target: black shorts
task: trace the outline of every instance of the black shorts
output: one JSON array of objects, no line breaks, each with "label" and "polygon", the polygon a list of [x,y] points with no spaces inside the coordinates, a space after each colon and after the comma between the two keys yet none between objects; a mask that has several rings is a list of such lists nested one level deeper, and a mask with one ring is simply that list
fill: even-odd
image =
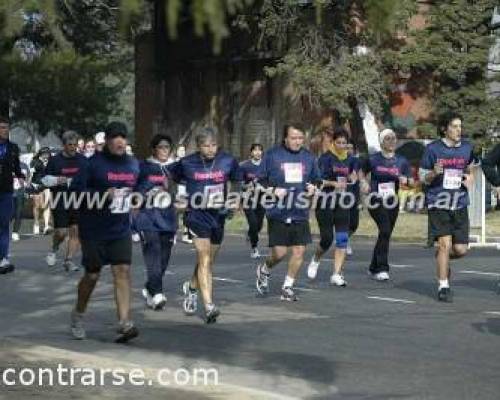
[{"label": "black shorts", "polygon": [[54,208],[52,211],[54,223],[54,229],[62,229],[67,228],[71,226],[78,225],[78,211],[73,209]]},{"label": "black shorts", "polygon": [[312,242],[310,226],[308,221],[293,222],[289,224],[278,220],[268,219],[268,225],[269,247],[282,246],[286,247],[297,246],[305,246]]},{"label": "black shorts", "polygon": [[187,227],[190,238],[193,239],[199,238],[200,239],[209,239],[212,245],[221,245],[223,241],[224,237],[224,223],[222,223],[218,226],[205,226],[199,223],[196,223],[192,221],[187,221],[186,227]]},{"label": "black shorts", "polygon": [[432,209],[428,210],[428,215],[432,236],[437,239],[437,238],[445,236],[452,236],[453,244],[469,244],[469,219],[467,207],[457,210],[452,210]]},{"label": "black shorts", "polygon": [[98,273],[104,265],[119,265],[123,264],[130,265],[132,260],[132,244],[131,237],[129,236],[123,238],[111,240],[81,240],[82,258],[82,263],[87,273]]}]

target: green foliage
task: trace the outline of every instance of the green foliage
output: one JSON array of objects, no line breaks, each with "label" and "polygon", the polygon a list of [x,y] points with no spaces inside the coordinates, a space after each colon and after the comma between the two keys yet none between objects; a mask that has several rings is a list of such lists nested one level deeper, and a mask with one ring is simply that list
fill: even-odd
[{"label": "green foliage", "polygon": [[486,134],[495,122],[500,110],[500,100],[489,98],[487,94],[488,82],[486,75],[489,50],[493,42],[489,26],[494,8],[497,4],[497,0],[455,0],[438,2],[431,6],[429,26],[425,30],[414,32],[408,45],[391,54],[394,68],[410,71],[416,74],[431,76],[434,81],[434,114],[438,115],[449,110],[456,111],[464,115],[465,130],[471,134]]},{"label": "green foliage", "polygon": [[2,87],[3,95],[7,94],[11,101],[13,114],[18,121],[29,121],[35,123],[41,132],[45,133],[51,129],[58,131],[70,128],[83,133],[91,133],[105,124],[110,114],[118,108],[119,95],[123,87],[123,82],[113,78],[109,63],[92,57],[78,55],[73,51],[52,52],[48,51],[30,62],[23,61],[19,55],[13,54],[5,58],[0,73],[0,80],[6,85]]}]

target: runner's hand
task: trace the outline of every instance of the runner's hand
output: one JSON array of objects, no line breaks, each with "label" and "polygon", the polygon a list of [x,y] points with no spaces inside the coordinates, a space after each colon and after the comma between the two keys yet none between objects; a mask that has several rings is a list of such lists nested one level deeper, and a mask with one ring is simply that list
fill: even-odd
[{"label": "runner's hand", "polygon": [[444,173],[444,169],[442,164],[440,163],[436,163],[433,170],[435,175],[440,175]]},{"label": "runner's hand", "polygon": [[307,183],[306,185],[306,189],[309,196],[311,196],[315,194],[316,190],[316,186],[310,183]]},{"label": "runner's hand", "polygon": [[363,194],[368,194],[370,191],[370,187],[369,183],[365,180],[362,180],[360,185],[360,189]]},{"label": "runner's hand", "polygon": [[283,188],[275,188],[274,192],[275,196],[279,198],[279,199],[283,199],[287,194],[287,190]]}]

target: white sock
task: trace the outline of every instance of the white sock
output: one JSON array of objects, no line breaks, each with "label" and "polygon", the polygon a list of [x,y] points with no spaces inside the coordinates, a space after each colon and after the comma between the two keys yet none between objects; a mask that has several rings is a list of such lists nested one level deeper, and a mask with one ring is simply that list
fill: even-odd
[{"label": "white sock", "polygon": [[284,282],[283,287],[283,288],[288,287],[293,287],[295,279],[292,278],[287,275]]},{"label": "white sock", "polygon": [[449,288],[449,283],[448,279],[444,279],[446,280],[439,280],[439,289],[445,288]]},{"label": "white sock", "polygon": [[206,311],[208,312],[212,311],[215,307],[213,303],[207,303],[205,306]]}]

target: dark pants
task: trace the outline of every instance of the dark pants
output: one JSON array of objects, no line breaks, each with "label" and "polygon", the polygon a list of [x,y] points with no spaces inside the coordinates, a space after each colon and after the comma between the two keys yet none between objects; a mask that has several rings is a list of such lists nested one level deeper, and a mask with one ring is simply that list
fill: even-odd
[{"label": "dark pants", "polygon": [[144,260],[146,265],[147,277],[145,287],[151,296],[158,294],[163,293],[163,277],[168,266],[173,244],[174,233],[168,232],[142,231],[141,234],[142,241],[141,241]]},{"label": "dark pants", "polygon": [[388,255],[391,236],[399,214],[399,207],[391,208],[385,208],[381,205],[378,207],[373,209],[369,209],[369,213],[377,225],[379,232],[378,238],[373,253],[372,260],[370,266],[370,272],[374,273],[383,272],[388,272],[389,270]]},{"label": "dark pants", "polygon": [[259,239],[259,234],[262,228],[265,214],[265,209],[259,204],[256,208],[248,209],[244,210],[247,219],[248,225],[248,235],[252,248],[257,247]]},{"label": "dark pants", "polygon": [[349,236],[352,236],[357,230],[359,226],[359,204],[357,201],[356,203],[349,211]]},{"label": "dark pants", "polygon": [[10,224],[13,212],[13,193],[0,193],[0,261],[3,259],[8,257],[10,241]]},{"label": "dark pants", "polygon": [[21,227],[22,217],[25,201],[25,199],[24,190],[20,191],[16,191],[14,198],[14,211],[13,220],[14,218],[13,227],[13,232],[19,233]]},{"label": "dark pants", "polygon": [[347,233],[349,228],[349,210],[338,206],[333,209],[329,207],[323,208],[317,208],[315,213],[320,233],[320,241],[319,245],[323,251],[327,251],[331,246],[335,237],[333,233],[338,233],[342,232]]}]

